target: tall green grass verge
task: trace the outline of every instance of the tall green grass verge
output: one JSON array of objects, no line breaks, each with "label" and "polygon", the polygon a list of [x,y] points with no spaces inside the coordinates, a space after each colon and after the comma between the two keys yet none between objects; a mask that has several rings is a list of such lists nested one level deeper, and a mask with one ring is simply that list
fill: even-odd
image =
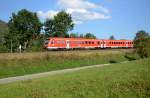
[{"label": "tall green grass verge", "polygon": [[74,52],[68,51],[62,52],[56,51],[58,52],[50,52],[38,54],[36,53],[31,53],[15,54],[9,55],[8,58],[6,57],[0,59],[0,78],[4,78],[6,77],[23,75],[28,74],[43,72],[55,70],[70,68],[78,67],[83,66],[93,65],[98,64],[111,63],[111,61],[119,62],[127,60],[126,59],[124,56],[124,52],[116,51],[72,51]]},{"label": "tall green grass verge", "polygon": [[150,58],[136,61],[132,61],[128,63],[113,64],[113,65],[103,67],[99,68],[95,68],[77,71],[78,72],[73,72],[51,76],[34,80],[30,80],[19,82],[1,85],[0,86],[1,87],[0,92],[0,98],[150,98]]}]

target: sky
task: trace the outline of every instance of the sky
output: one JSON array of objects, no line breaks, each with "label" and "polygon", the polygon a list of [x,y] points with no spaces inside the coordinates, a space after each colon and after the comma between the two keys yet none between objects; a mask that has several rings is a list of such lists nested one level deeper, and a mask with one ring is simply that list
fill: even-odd
[{"label": "sky", "polygon": [[56,15],[59,11],[64,10],[68,13],[72,15],[73,20],[75,24],[74,30],[70,31],[76,33],[80,34],[84,34],[88,32],[93,33],[98,38],[102,39],[106,39],[110,37],[112,35],[114,35],[116,39],[132,39],[134,38],[137,31],[141,30],[145,30],[146,32],[150,32],[150,0],[5,0],[1,0],[0,3],[0,19],[7,22],[9,21],[11,16],[13,12],[17,13],[18,11],[22,9],[26,9],[33,12],[37,12],[38,17],[40,18],[41,22],[45,21],[47,19],[52,19],[54,15]]}]

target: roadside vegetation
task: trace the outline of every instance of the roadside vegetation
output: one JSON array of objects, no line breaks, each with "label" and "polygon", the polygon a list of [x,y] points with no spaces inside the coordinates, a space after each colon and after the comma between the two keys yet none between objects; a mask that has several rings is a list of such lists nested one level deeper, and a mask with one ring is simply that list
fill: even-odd
[{"label": "roadside vegetation", "polygon": [[0,97],[3,98],[101,98],[149,98],[150,96],[150,73],[149,75],[150,69],[150,58],[146,58],[148,59],[144,59],[133,61],[126,63],[114,64],[110,66],[107,66],[99,68],[95,68],[77,71],[78,72],[73,72],[62,74],[55,75],[33,80],[29,80],[18,82],[8,84],[0,85],[1,89],[0,90]]},{"label": "roadside vegetation", "polygon": [[8,77],[12,76],[16,76],[28,74],[43,72],[54,70],[58,70],[61,69],[78,67],[83,66],[93,65],[98,64],[111,63],[115,63],[128,60],[124,55],[127,51],[133,51],[131,50],[124,50],[119,49],[115,50],[93,50],[75,51],[59,51],[47,52],[23,53],[15,53],[11,54],[7,53],[4,53],[0,55],[0,78]]}]

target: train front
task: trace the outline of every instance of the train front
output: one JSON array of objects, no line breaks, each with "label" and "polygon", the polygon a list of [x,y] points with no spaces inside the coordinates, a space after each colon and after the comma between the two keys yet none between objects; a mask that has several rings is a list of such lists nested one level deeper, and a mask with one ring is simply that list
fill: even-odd
[{"label": "train front", "polygon": [[44,49],[48,49],[50,41],[50,38],[49,38],[45,40],[44,43],[43,47]]}]

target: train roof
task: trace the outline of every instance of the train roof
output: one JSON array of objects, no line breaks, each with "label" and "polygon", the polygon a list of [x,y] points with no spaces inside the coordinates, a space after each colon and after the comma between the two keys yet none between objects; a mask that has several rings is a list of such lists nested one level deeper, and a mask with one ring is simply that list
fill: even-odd
[{"label": "train roof", "polygon": [[98,42],[98,40],[111,41],[133,41],[131,40],[124,40],[126,39],[116,40],[104,39],[99,39],[87,38],[67,38],[55,37],[51,37],[46,39],[59,39],[72,40],[97,40]]}]

